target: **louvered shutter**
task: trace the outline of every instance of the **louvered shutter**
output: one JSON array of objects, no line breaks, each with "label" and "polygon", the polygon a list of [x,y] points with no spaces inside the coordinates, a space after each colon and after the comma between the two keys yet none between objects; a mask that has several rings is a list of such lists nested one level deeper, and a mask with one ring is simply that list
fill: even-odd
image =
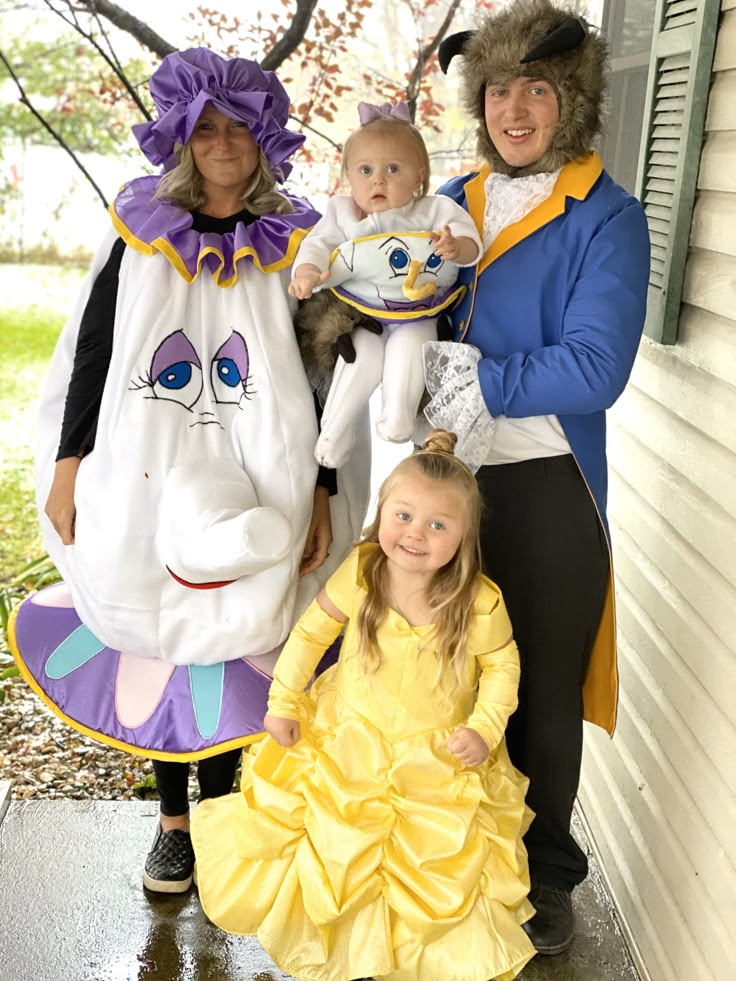
[{"label": "louvered shutter", "polygon": [[646,333],[662,344],[676,343],[684,273],[686,261],[720,4],[720,0],[658,0],[647,90],[637,190],[646,212],[652,246]]}]

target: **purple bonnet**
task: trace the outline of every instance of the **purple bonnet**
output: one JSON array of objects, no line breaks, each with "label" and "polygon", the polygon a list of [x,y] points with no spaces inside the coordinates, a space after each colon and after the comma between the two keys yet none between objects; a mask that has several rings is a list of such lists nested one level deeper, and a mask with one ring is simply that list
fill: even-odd
[{"label": "purple bonnet", "polygon": [[193,48],[166,56],[151,78],[150,91],[159,113],[157,120],[132,126],[133,132],[145,156],[154,164],[169,169],[174,165],[174,143],[186,144],[190,139],[200,115],[208,102],[228,116],[246,123],[255,141],[265,155],[278,180],[283,181],[292,169],[287,160],[304,142],[305,136],[286,130],[290,101],[285,90],[273,72],[263,71],[255,61],[242,58],[225,59],[206,48]]}]

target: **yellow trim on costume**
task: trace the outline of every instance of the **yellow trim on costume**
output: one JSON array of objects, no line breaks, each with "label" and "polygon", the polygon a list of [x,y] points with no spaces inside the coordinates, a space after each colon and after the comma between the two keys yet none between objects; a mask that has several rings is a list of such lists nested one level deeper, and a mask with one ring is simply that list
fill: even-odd
[{"label": "yellow trim on costume", "polygon": [[601,617],[591,651],[585,679],[583,685],[583,720],[602,727],[612,738],[616,725],[619,683],[617,661],[615,598],[611,547],[596,500],[574,453],[573,457],[593,503],[606,543],[609,562],[609,574]]},{"label": "yellow trim on costume", "polygon": [[[476,278],[490,264],[514,246],[565,212],[565,199],[569,197],[584,200],[602,172],[603,166],[599,155],[595,152],[568,163],[562,168],[551,194],[535,208],[519,221],[509,225],[501,231],[484,254],[476,268]],[[485,193],[485,182],[491,171],[487,166],[466,183],[464,189],[469,212],[475,223],[477,229],[482,238],[486,202]]]},{"label": "yellow trim on costume", "polygon": [[336,288],[330,287],[330,291],[340,300],[350,306],[369,316],[379,316],[381,321],[390,322],[416,321],[433,317],[445,309],[456,300],[462,299],[467,288],[465,285],[461,285],[440,305],[430,308],[410,311],[388,310],[367,306],[355,300],[350,299],[338,292]]},{"label": "yellow trim on costume", "polygon": [[[347,241],[355,243],[361,243],[379,239],[384,240],[388,238],[408,238],[415,237],[429,239],[430,235],[429,232],[421,231],[389,231],[381,233],[373,233],[369,235],[354,238]],[[340,251],[341,245],[333,251],[333,256]]]},{"label": "yellow trim on costume", "polygon": [[192,762],[218,755],[233,749],[242,748],[265,738],[265,731],[220,743],[197,752],[179,753],[171,753],[153,750],[125,742],[88,728],[65,714],[46,694],[30,672],[23,659],[17,644],[15,633],[15,623],[19,606],[11,611],[8,623],[8,645],[22,676],[32,690],[46,706],[63,722],[81,734],[116,749],[146,758],[169,762]]},{"label": "yellow trim on costume", "polygon": [[602,161],[596,152],[568,163],[564,166],[550,195],[535,208],[519,221],[504,228],[494,240],[488,252],[479,265],[479,274],[484,268],[511,248],[540,228],[565,212],[565,201],[569,196],[583,201],[593,185],[598,179],[603,169]]},{"label": "yellow trim on costume", "polygon": [[475,224],[478,233],[482,241],[485,211],[485,183],[492,170],[489,166],[484,165],[476,176],[467,181],[463,188],[468,206],[468,212]]},{"label": "yellow trim on costume", "polygon": [[610,545],[609,548],[609,575],[605,600],[600,622],[590,657],[588,669],[583,686],[583,716],[585,720],[601,727],[612,737],[616,726],[619,681],[617,668],[615,595],[613,585],[613,569],[610,563]]},{"label": "yellow trim on costume", "polygon": [[282,258],[272,263],[263,265],[252,246],[246,246],[234,252],[233,259],[234,273],[227,279],[220,280],[220,275],[225,263],[224,255],[220,250],[212,246],[208,246],[200,251],[197,258],[197,269],[194,275],[190,273],[183,259],[171,243],[160,237],[149,243],[138,238],[124,223],[115,211],[114,202],[108,207],[114,227],[125,243],[139,253],[150,256],[157,251],[163,254],[185,281],[190,284],[197,279],[201,271],[204,257],[211,253],[219,258],[219,266],[212,274],[215,284],[223,288],[230,288],[238,281],[237,261],[247,255],[253,256],[253,264],[262,272],[267,273],[279,271],[291,265],[301,242],[310,229],[294,229],[290,236],[286,252]]}]

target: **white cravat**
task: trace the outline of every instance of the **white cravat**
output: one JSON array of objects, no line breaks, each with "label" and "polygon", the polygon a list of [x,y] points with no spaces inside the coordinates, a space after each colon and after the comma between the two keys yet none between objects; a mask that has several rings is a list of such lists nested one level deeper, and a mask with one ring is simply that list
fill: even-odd
[{"label": "white cravat", "polygon": [[[483,229],[484,252],[504,228],[521,220],[551,194],[561,169],[552,172],[514,178],[498,173],[490,173],[484,184],[486,200]],[[548,456],[562,455],[570,452],[569,444],[556,415],[511,418],[496,416],[492,443],[486,464],[501,464]]]}]

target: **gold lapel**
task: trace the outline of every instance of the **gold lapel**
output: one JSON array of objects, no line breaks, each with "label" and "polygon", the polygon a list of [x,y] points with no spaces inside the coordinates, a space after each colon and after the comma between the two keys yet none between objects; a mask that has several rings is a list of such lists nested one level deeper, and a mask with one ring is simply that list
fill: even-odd
[{"label": "gold lapel", "polygon": [[[508,226],[502,230],[485,253],[476,268],[478,276],[492,262],[528,236],[564,212],[566,197],[583,200],[599,177],[603,168],[599,155],[595,152],[569,163],[563,168],[550,195],[521,220]],[[485,165],[476,177],[466,182],[465,191],[469,212],[479,232],[482,237],[486,201],[484,185],[491,169]]]}]

